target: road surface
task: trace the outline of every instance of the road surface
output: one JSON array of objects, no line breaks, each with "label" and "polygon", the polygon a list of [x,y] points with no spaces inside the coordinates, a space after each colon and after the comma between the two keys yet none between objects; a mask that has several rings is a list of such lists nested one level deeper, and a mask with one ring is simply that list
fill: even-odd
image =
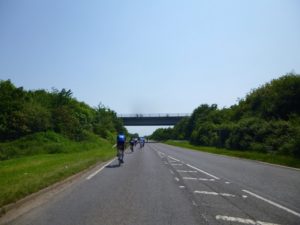
[{"label": "road surface", "polygon": [[12,220],[7,224],[20,225],[107,225],[130,225],[134,224],[141,225],[161,225],[230,224],[289,225],[300,224],[300,170],[271,165],[258,162],[204,153],[156,143],[148,143],[142,150],[137,147],[133,153],[127,152],[125,156],[125,163],[120,167],[116,167],[117,161],[112,161],[105,167],[91,171],[73,183],[34,208]]}]

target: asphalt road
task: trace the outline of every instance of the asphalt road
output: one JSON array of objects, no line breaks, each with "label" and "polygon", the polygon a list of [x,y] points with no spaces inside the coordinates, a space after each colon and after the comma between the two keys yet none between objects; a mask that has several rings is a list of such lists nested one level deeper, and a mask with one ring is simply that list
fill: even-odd
[{"label": "asphalt road", "polygon": [[101,225],[130,225],[135,224],[139,225],[150,224],[160,225],[226,224],[248,224],[271,225],[279,224],[283,225],[300,224],[300,170],[286,168],[252,161],[220,156],[188,150],[156,143],[146,144],[143,149],[136,148],[134,153],[126,152],[125,157],[125,163],[120,167],[115,167],[118,162],[114,161],[102,169],[94,170],[83,176],[76,182],[51,197],[38,206],[9,222],[8,224],[21,225]]}]

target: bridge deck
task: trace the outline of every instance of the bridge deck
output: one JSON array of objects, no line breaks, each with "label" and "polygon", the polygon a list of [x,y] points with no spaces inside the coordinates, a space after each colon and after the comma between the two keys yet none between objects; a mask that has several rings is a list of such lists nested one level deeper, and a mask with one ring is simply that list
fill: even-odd
[{"label": "bridge deck", "polygon": [[182,119],[189,116],[189,114],[132,114],[130,115],[119,115],[118,117],[122,119],[125,126],[163,126],[174,125],[180,121]]}]

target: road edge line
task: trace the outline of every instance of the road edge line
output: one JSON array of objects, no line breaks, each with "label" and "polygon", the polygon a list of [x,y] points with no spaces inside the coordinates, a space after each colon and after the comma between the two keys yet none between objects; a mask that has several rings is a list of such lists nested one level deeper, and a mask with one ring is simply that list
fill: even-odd
[{"label": "road edge line", "polygon": [[94,172],[87,177],[86,176],[86,180],[90,180],[92,178],[100,172],[111,163],[115,160],[116,160],[116,157],[114,158],[104,165],[99,169]]}]

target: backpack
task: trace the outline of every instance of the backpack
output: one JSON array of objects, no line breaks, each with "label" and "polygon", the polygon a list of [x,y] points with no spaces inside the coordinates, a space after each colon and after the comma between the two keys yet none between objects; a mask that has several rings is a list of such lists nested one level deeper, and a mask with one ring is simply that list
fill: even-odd
[{"label": "backpack", "polygon": [[125,143],[125,135],[121,135],[121,134],[117,136],[117,142],[120,143]]}]

